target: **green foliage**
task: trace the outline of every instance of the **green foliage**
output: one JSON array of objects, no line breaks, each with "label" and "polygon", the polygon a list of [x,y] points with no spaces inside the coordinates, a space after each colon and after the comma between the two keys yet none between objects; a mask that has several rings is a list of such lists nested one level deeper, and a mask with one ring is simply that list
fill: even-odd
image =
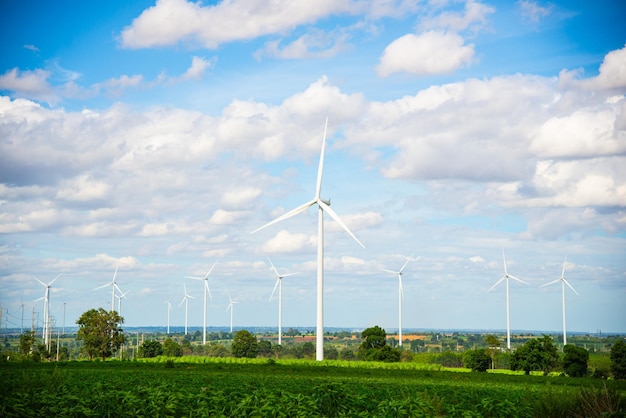
[{"label": "green foliage", "polygon": [[124,343],[125,339],[121,325],[125,320],[114,311],[105,311],[102,307],[97,310],[92,309],[82,314],[80,318],[76,321],[79,327],[77,334],[77,339],[83,342],[83,350],[88,356],[91,361],[95,356],[100,357],[104,360],[112,355]]},{"label": "green foliage", "polygon": [[527,375],[532,371],[542,371],[546,376],[558,363],[559,358],[556,346],[553,344],[551,336],[544,335],[540,338],[533,338],[520,347],[513,353],[510,364],[511,370],[523,370]]},{"label": "green foliage", "polygon": [[169,357],[179,357],[183,355],[183,347],[175,341],[170,338],[167,338],[162,345],[163,350],[162,354]]},{"label": "green foliage", "polygon": [[361,333],[362,341],[358,350],[358,357],[363,360],[368,361],[399,362],[401,357],[401,350],[397,348],[393,348],[386,344],[386,331],[378,326],[374,326],[366,329]]},{"label": "green foliage", "polygon": [[615,379],[626,379],[626,344],[622,339],[612,345],[610,356],[611,362],[611,371]]},{"label": "green foliage", "polygon": [[448,351],[439,354],[434,356],[430,358],[429,362],[432,364],[439,364],[445,367],[454,368],[458,368],[463,367],[463,363],[462,354]]},{"label": "green foliage", "polygon": [[256,337],[246,330],[241,330],[235,334],[231,348],[232,355],[235,357],[255,358],[257,354],[257,341]]},{"label": "green foliage", "polygon": [[490,356],[486,353],[485,349],[477,349],[473,350],[469,350],[463,353],[462,358],[464,366],[476,372],[486,372],[491,364],[491,360]]},{"label": "green foliage", "polygon": [[362,342],[360,347],[366,350],[381,348],[386,345],[386,331],[378,326],[374,326],[366,329],[361,333]]},{"label": "green foliage", "polygon": [[35,336],[33,331],[25,331],[20,335],[19,348],[21,355],[28,356],[31,352],[33,348],[35,341]]},{"label": "green foliage", "polygon": [[161,343],[155,340],[146,340],[139,348],[138,356],[142,358],[151,358],[159,356],[163,354],[163,347]]},{"label": "green foliage", "polygon": [[563,368],[569,377],[582,377],[587,375],[589,352],[584,348],[569,344],[564,346]]}]

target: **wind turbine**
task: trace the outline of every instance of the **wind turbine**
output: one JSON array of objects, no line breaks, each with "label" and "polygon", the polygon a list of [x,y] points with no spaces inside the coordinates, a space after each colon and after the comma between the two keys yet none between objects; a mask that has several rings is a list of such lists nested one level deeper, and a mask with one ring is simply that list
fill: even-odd
[{"label": "wind turbine", "polygon": [[184,285],[184,296],[179,305],[180,306],[184,301],[185,305],[185,335],[187,335],[188,323],[188,299],[193,298],[195,298],[194,297],[188,294],[186,289],[186,285]]},{"label": "wind turbine", "polygon": [[[122,293],[120,289],[120,295],[115,294],[117,295],[114,296],[118,299],[118,315],[121,316],[121,303],[122,299],[126,297],[126,295],[131,291],[129,291]],[[119,291],[119,288],[118,289]]]},{"label": "wind turbine", "polygon": [[59,278],[61,274],[58,274],[53,280],[46,284],[37,278],[34,278],[46,289],[43,297],[36,300],[38,301],[44,299],[44,312],[43,329],[44,343],[46,347],[48,347],[49,339],[49,311],[50,289],[52,284]]},{"label": "wind turbine", "polygon": [[277,279],[271,295],[269,299],[270,301],[278,287],[279,302],[278,315],[279,313],[278,322],[278,344],[281,345],[282,343],[282,278],[290,276],[298,273],[290,273],[281,275],[273,264],[270,258],[268,256],[268,260],[272,268],[276,275]]},{"label": "wind turbine", "polygon": [[233,327],[233,320],[234,304],[239,303],[239,302],[233,300],[230,295],[228,295],[229,299],[229,304],[226,310],[230,310],[230,332],[232,335]]},{"label": "wind turbine", "polygon": [[203,289],[204,297],[204,302],[203,325],[203,345],[206,344],[206,327],[207,293],[211,299],[212,299],[208,283],[208,277],[214,268],[218,261],[216,261],[213,265],[204,277],[205,278],[198,277],[186,276],[186,278],[197,280],[204,280],[204,291]]},{"label": "wind turbine", "polygon": [[170,300],[166,301],[166,302],[168,306],[167,311],[167,333],[169,336],[170,332],[170,322],[171,308],[171,304]]},{"label": "wind turbine", "polygon": [[411,257],[407,257],[406,261],[399,271],[394,271],[380,268],[380,270],[396,275],[397,275],[398,279],[398,291],[399,321],[399,342],[398,344],[401,348],[402,344],[402,302],[403,296],[402,277],[402,273],[404,269],[411,260],[413,260],[413,254]]},{"label": "wind turbine", "polygon": [[566,339],[566,322],[565,299],[565,284],[573,290],[576,294],[580,296],[577,292],[564,277],[565,270],[566,266],[567,258],[566,256],[563,265],[562,274],[560,278],[540,286],[540,287],[544,287],[556,283],[561,282],[562,292],[562,307],[563,329],[563,342],[564,346],[567,344]]},{"label": "wind turbine", "polygon": [[111,286],[112,295],[111,298],[111,312],[115,311],[114,310],[115,304],[114,306],[115,298],[115,292],[116,288],[120,293],[122,293],[116,282],[116,275],[118,270],[118,266],[116,266],[116,267],[112,281],[104,285],[98,287],[93,290],[96,290],[107,287],[107,286]]},{"label": "wind turbine", "polygon": [[520,279],[512,275],[507,272],[506,261],[505,256],[503,251],[504,274],[492,287],[487,290],[488,292],[495,288],[499,284],[503,281],[507,282],[506,283],[506,311],[507,333],[507,349],[511,350],[510,339],[510,320],[509,297],[509,278],[517,281],[524,284],[528,285],[529,284]]},{"label": "wind turbine", "polygon": [[303,212],[313,205],[318,205],[318,235],[317,258],[317,303],[316,336],[316,361],[323,361],[323,338],[324,334],[323,325],[324,316],[323,318],[324,262],[324,240],[323,215],[326,211],[360,246],[365,247],[348,228],[330,206],[330,200],[326,201],[321,198],[322,175],[323,171],[324,157],[328,119],[326,119],[317,176],[316,189],[313,199],[271,221],[252,232],[253,233]]}]

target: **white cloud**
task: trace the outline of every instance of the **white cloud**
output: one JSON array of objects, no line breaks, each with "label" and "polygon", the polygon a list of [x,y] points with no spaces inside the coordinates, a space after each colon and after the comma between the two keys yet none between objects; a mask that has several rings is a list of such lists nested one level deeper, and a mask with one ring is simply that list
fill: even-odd
[{"label": "white cloud", "polygon": [[617,90],[623,94],[626,89],[626,45],[624,48],[609,52],[605,57],[600,67],[598,76],[586,79],[580,79],[579,76],[583,73],[579,70],[572,71],[564,70],[559,74],[559,79],[560,83],[563,88],[581,88],[591,90],[601,89],[602,90]]},{"label": "white cloud", "polygon": [[528,21],[532,23],[538,23],[542,18],[550,15],[554,6],[551,3],[546,6],[541,6],[539,2],[527,0],[520,0],[516,3],[520,10],[523,18]]},{"label": "white cloud", "polygon": [[133,20],[132,24],[123,30],[120,37],[120,42],[123,47],[134,49],[173,45],[179,42],[189,42],[208,48],[217,48],[220,44],[237,40],[253,39],[259,36],[287,31],[299,25],[310,23],[332,14],[349,12],[355,6],[346,0],[337,1],[325,0],[313,2],[295,2],[287,0],[276,1],[269,4],[263,1],[244,1],[236,0],[224,2],[209,6],[203,6],[199,3],[191,3],[184,0],[158,0],[156,5],[144,10],[140,16]]},{"label": "white cloud", "polygon": [[379,64],[376,69],[378,75],[385,77],[395,73],[404,72],[419,75],[431,75],[452,72],[471,63],[474,56],[474,44],[465,45],[462,37],[452,32],[428,31],[418,35],[408,34],[397,39],[385,48]]},{"label": "white cloud", "polygon": [[347,44],[347,35],[342,32],[328,33],[321,30],[312,30],[298,38],[283,45],[280,39],[268,42],[259,50],[255,52],[255,57],[259,59],[265,56],[284,59],[323,58],[329,58],[346,51],[349,47]]},{"label": "white cloud", "polygon": [[262,251],[265,253],[293,253],[298,252],[304,248],[311,247],[315,244],[316,239],[306,234],[300,233],[291,233],[282,229],[272,238],[262,245]]},{"label": "white cloud", "polygon": [[468,0],[465,4],[464,12],[442,12],[434,17],[421,23],[420,27],[425,29],[436,28],[442,28],[454,32],[458,32],[470,29],[476,31],[483,28],[487,23],[487,16],[495,12],[494,8],[472,0]]},{"label": "white cloud", "polygon": [[14,92],[17,96],[32,99],[38,100],[54,104],[58,102],[58,98],[48,80],[51,74],[49,71],[40,69],[32,71],[22,71],[17,68],[14,68],[0,75],[0,89]]},{"label": "white cloud", "polygon": [[192,63],[191,65],[184,74],[180,76],[180,80],[197,80],[202,78],[207,70],[215,65],[215,59],[211,60],[207,60],[201,57],[195,56],[192,59]]},{"label": "white cloud", "polygon": [[101,200],[106,199],[109,194],[110,189],[109,185],[102,181],[96,180],[87,174],[83,174],[71,180],[62,182],[56,196],[57,198],[70,201],[85,202],[96,200]]}]

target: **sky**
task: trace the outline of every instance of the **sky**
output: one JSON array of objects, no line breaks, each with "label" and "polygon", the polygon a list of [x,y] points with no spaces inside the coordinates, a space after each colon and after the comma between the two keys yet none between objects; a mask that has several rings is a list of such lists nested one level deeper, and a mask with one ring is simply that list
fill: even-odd
[{"label": "sky", "polygon": [[506,329],[505,283],[489,290],[504,274],[503,253],[508,272],[526,283],[510,280],[511,329],[562,331],[561,286],[540,286],[560,278],[565,262],[566,293],[567,331],[626,333],[626,26],[624,1],[451,1],[357,0],[188,2],[184,0],[57,2],[3,0],[0,4],[0,290],[3,329],[42,324],[44,285],[59,276],[50,287],[50,313],[57,325],[73,326],[82,312],[99,307],[110,309],[112,276],[125,294],[121,308],[126,326],[166,326],[171,301],[170,326],[185,326],[184,287],[189,292],[189,326],[202,326],[204,283],[184,277],[208,275],[207,326],[229,326],[229,296],[234,300],[233,327],[278,326],[278,302],[268,256],[281,274],[296,273],[283,279],[283,327],[315,327],[317,215],[315,208],[252,234],[255,229],[313,198],[325,122],[329,120],[321,194],[365,247],[361,248],[330,216],[325,216],[325,326],[360,329],[378,324],[390,332],[398,328],[398,279],[380,269],[397,270],[412,256],[403,273],[403,328],[481,330]]}]

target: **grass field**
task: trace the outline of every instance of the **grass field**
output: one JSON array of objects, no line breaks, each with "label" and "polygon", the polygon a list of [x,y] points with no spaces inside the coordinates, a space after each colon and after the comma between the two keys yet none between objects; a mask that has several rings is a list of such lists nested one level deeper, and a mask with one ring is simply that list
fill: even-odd
[{"label": "grass field", "polygon": [[623,416],[626,391],[626,382],[539,376],[528,376],[482,373],[465,373],[431,370],[424,365],[348,362],[328,362],[219,359],[197,357],[190,359],[147,361],[68,362],[54,363],[0,363],[2,386],[0,397],[0,416],[92,416],[96,417],[147,416],[198,416],[312,417],[320,416],[407,417],[432,416],[469,417],[601,416]]}]

